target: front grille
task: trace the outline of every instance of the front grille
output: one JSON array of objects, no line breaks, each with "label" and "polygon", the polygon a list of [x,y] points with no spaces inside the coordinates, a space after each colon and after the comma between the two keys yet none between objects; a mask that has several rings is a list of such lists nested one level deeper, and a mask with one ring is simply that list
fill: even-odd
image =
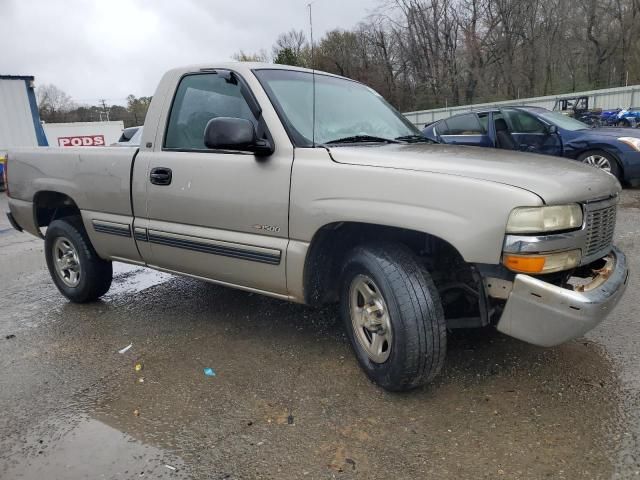
[{"label": "front grille", "polygon": [[617,206],[616,204],[602,208],[598,208],[594,205],[594,209],[587,212],[586,227],[587,236],[584,256],[588,257],[597,253],[612,245],[616,221]]}]

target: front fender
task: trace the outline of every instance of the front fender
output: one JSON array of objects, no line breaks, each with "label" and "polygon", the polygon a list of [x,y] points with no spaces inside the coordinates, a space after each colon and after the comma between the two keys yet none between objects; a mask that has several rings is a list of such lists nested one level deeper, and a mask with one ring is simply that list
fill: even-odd
[{"label": "front fender", "polygon": [[305,149],[304,156],[297,153],[292,174],[290,217],[290,235],[293,240],[310,242],[316,232],[325,225],[338,222],[356,222],[402,228],[434,235],[450,243],[467,262],[497,264],[500,260],[506,224],[509,214],[514,207],[542,205],[542,199],[533,193],[513,186],[448,174],[338,163],[331,161],[326,151],[318,149]]}]

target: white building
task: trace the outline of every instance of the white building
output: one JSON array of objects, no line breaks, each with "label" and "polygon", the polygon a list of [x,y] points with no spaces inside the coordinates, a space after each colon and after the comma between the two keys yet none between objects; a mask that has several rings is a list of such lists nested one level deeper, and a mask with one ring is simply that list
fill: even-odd
[{"label": "white building", "polygon": [[44,129],[49,145],[55,147],[78,147],[101,146],[108,146],[118,141],[124,128],[124,121],[106,121],[104,122],[82,122],[60,123],[44,123]]},{"label": "white building", "polygon": [[0,75],[0,151],[15,147],[47,146],[47,141],[40,120],[34,89],[34,76],[27,76]]}]

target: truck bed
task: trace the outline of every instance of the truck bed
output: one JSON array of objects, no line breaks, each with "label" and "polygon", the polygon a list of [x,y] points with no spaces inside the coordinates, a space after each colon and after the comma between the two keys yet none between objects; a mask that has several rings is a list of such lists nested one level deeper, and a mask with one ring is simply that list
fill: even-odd
[{"label": "truck bed", "polygon": [[123,215],[131,215],[132,209],[130,199],[130,179],[132,163],[138,150],[137,148],[88,147],[82,148],[43,147],[10,150],[8,168],[11,185],[10,195],[12,199],[32,202],[36,192],[51,190],[65,194],[74,200],[81,210],[91,210]]}]

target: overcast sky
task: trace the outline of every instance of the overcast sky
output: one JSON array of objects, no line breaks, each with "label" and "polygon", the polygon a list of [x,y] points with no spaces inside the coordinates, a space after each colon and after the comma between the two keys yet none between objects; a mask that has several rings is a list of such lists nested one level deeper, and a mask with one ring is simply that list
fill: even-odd
[{"label": "overcast sky", "polygon": [[[96,103],[99,98],[108,99],[109,103],[122,103],[128,94],[139,96],[152,95],[162,73],[169,68],[187,64],[230,59],[231,55],[241,49],[248,53],[264,49],[271,54],[271,47],[279,34],[294,28],[308,32],[308,0],[0,0],[0,30],[3,38],[0,50],[0,74],[35,76],[36,84],[53,83],[73,97],[77,103]],[[380,0],[316,0],[313,5],[315,38],[330,29],[352,27],[374,10]]]}]

